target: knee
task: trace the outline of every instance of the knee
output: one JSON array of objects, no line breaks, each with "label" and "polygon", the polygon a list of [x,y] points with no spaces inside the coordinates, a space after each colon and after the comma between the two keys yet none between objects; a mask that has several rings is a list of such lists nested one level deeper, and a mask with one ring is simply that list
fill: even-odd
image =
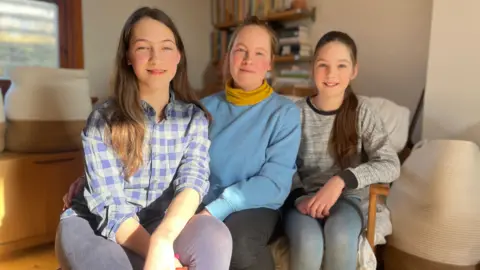
[{"label": "knee", "polygon": [[62,243],[62,236],[61,225],[62,223],[60,222],[59,226],[56,233],[54,247],[55,255],[62,270],[70,270],[71,268],[66,257]]},{"label": "knee", "polygon": [[325,226],[325,244],[328,250],[342,254],[349,254],[357,251],[359,238],[362,227],[361,222],[359,218],[345,220],[337,219],[332,218],[332,220],[328,220]]},{"label": "knee", "polygon": [[325,244],[330,254],[335,254],[339,256],[347,256],[351,255],[356,254],[358,249],[358,245],[359,233],[355,231],[356,232],[350,232],[343,230],[344,231],[333,230],[327,231],[326,229],[325,234]]},{"label": "knee", "polygon": [[331,265],[331,267],[336,267],[339,269],[354,269],[357,260],[358,248],[358,234],[342,233],[338,232],[332,235],[328,234],[325,235],[325,264]]},{"label": "knee", "polygon": [[316,231],[311,233],[308,231],[300,231],[295,234],[295,236],[289,236],[289,241],[292,249],[297,250],[302,253],[308,254],[309,253],[314,252],[313,256],[319,256],[319,252],[323,251],[324,246],[324,242],[323,238],[321,234],[323,232],[318,232]]},{"label": "knee", "polygon": [[[297,262],[301,262],[304,264],[312,265],[316,265],[320,266],[322,261],[324,249],[324,240],[322,236],[322,232],[320,231],[311,232],[311,231],[302,230],[297,232],[293,235],[288,234],[290,246],[290,253],[293,261]],[[314,269],[311,267],[305,267],[305,269]]]},{"label": "knee", "polygon": [[324,242],[322,230],[317,220],[314,219],[308,216],[303,215],[295,210],[295,211],[288,214],[285,225],[285,232],[293,249],[303,253],[311,251],[315,251],[315,252],[323,250],[323,242]]},{"label": "knee", "polygon": [[233,242],[233,246],[231,264],[232,269],[245,269],[255,264],[257,259],[257,255],[261,253],[261,248],[267,248],[267,246],[251,238],[247,235],[237,234],[232,234]]},{"label": "knee", "polygon": [[55,254],[62,270],[77,269],[102,269],[103,264],[99,264],[99,260],[106,262],[111,269],[129,269],[129,260],[121,246],[108,240],[96,235],[87,222],[81,218],[71,217],[60,221],[56,234],[55,245]]},{"label": "knee", "polygon": [[226,225],[221,221],[214,217],[201,215],[193,216],[192,221],[199,230],[200,242],[203,242],[201,246],[207,246],[221,254],[225,254],[231,257],[232,249],[232,237],[230,232]]},{"label": "knee", "polygon": [[[79,220],[74,224],[74,218],[70,218],[70,220],[61,220],[58,225],[56,234],[55,239],[55,243],[54,247],[56,256],[63,269],[71,269],[68,258],[73,256],[76,250],[79,249],[78,243],[81,239],[78,234],[74,233],[73,228],[80,224],[81,220]],[[83,247],[84,243],[85,242],[81,242]]]},{"label": "knee", "polygon": [[245,228],[243,230],[240,228],[230,228],[232,234],[233,246],[231,264],[231,269],[247,269],[257,264],[258,260],[264,260],[270,258],[259,258],[259,256],[266,256],[270,250],[268,249],[266,237],[261,235],[254,234],[249,230]]}]

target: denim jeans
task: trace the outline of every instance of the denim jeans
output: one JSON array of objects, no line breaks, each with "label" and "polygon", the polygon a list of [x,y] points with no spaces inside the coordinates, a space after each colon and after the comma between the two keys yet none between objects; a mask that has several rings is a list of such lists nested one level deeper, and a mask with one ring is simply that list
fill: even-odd
[{"label": "denim jeans", "polygon": [[363,227],[363,223],[360,209],[358,206],[359,200],[355,198],[346,199],[341,197],[330,210],[330,215],[324,219],[316,219],[309,216],[301,214],[296,208],[291,208],[287,211],[285,219],[285,230],[290,242],[290,270],[355,270],[357,263],[358,241],[360,233]]},{"label": "denim jeans", "polygon": [[[55,248],[57,257],[63,270],[130,270],[135,269],[143,270],[144,258],[121,246],[96,234],[86,219],[78,217],[70,217],[61,220],[58,228]],[[190,270],[228,270],[232,252],[232,240],[230,232],[224,223],[213,217],[205,216],[196,216],[188,223],[174,242],[174,252],[179,254],[181,263],[188,266]],[[159,225],[160,221],[151,223],[146,229],[151,233]]]}]

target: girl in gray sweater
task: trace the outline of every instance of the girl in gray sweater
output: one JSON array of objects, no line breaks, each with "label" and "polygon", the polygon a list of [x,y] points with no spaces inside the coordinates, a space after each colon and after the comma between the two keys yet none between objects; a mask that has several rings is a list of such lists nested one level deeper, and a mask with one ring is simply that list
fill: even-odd
[{"label": "girl in gray sweater", "polygon": [[287,210],[285,229],[291,244],[291,264],[290,269],[295,270],[333,270],[356,270],[358,239],[364,225],[363,216],[359,207],[361,200],[368,198],[368,186],[375,183],[388,183],[398,178],[400,167],[398,156],[389,143],[388,136],[380,119],[376,114],[367,100],[357,97],[352,91],[350,83],[356,76],[358,71],[357,58],[357,49],[354,41],[345,33],[333,31],[324,35],[316,45],[313,66],[313,74],[318,94],[298,102],[301,111],[302,137],[297,163],[299,176],[303,186],[293,191],[289,199],[294,204]]}]

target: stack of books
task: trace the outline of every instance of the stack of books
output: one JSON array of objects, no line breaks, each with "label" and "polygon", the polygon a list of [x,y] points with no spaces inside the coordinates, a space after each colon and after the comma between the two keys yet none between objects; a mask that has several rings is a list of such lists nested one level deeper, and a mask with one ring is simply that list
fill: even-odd
[{"label": "stack of books", "polygon": [[313,83],[311,79],[311,72],[309,69],[309,67],[301,68],[297,66],[294,66],[288,69],[281,69],[275,77],[273,81],[273,85],[275,89],[292,88],[310,88],[314,87]]},{"label": "stack of books", "polygon": [[302,57],[308,57],[312,56],[312,48],[310,44],[309,37],[309,32],[308,27],[301,25],[296,25],[292,26],[287,26],[275,29],[277,33],[279,40],[279,47],[280,45],[279,54],[281,56],[290,56],[290,55]]}]

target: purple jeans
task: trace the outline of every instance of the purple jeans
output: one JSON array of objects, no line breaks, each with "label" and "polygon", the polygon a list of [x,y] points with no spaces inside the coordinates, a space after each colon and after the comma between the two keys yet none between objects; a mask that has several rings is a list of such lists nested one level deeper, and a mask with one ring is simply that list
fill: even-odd
[{"label": "purple jeans", "polygon": [[[78,217],[70,217],[61,220],[58,228],[55,247],[57,257],[63,270],[109,270],[113,269],[120,270],[142,270],[144,266],[144,258],[121,246],[96,234],[86,219]],[[228,270],[232,253],[232,237],[224,223],[213,217],[207,216],[197,216],[188,223],[174,242],[174,252],[179,255],[181,263],[189,267],[189,270]],[[145,226],[151,234],[160,223],[160,219]]]}]

